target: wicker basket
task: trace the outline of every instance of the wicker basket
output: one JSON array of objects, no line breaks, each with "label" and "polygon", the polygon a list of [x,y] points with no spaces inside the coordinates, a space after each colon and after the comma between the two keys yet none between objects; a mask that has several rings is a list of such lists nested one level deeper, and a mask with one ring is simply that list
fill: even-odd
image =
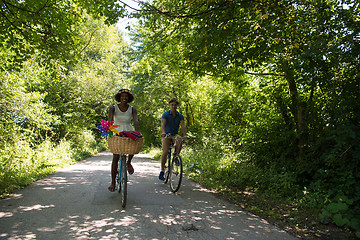
[{"label": "wicker basket", "polygon": [[139,153],[141,148],[143,144],[143,138],[139,138],[135,141],[128,137],[112,136],[114,137],[109,138],[108,141],[108,145],[110,149],[110,151],[114,154],[135,154]]}]

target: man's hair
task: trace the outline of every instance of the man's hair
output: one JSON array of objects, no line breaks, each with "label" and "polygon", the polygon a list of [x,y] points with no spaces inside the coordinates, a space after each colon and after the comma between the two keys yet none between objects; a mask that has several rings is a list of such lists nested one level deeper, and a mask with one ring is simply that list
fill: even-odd
[{"label": "man's hair", "polygon": [[179,103],[176,98],[171,98],[169,102],[169,104],[173,102],[177,103],[175,104],[179,104]]}]

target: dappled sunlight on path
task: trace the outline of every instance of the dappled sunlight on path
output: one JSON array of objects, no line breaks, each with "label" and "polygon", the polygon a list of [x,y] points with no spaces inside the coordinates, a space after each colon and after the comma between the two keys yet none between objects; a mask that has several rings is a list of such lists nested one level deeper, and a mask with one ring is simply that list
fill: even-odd
[{"label": "dappled sunlight on path", "polygon": [[242,211],[234,205],[217,198],[208,191],[192,181],[185,179],[178,193],[173,195],[168,186],[157,179],[160,164],[154,161],[146,155],[140,154],[136,155],[133,161],[135,171],[134,175],[129,176],[128,191],[128,200],[126,209],[121,209],[120,196],[117,192],[112,193],[107,190],[110,180],[110,167],[112,156],[111,152],[105,151],[59,171],[35,183],[6,199],[0,200],[0,239],[167,239],[254,239],[295,239],[256,216]]}]

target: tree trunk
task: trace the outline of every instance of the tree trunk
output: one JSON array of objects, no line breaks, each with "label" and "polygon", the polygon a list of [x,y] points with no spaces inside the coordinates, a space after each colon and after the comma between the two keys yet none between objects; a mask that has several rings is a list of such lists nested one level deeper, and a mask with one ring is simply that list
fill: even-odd
[{"label": "tree trunk", "polygon": [[292,103],[291,104],[291,111],[295,118],[298,142],[298,151],[297,156],[302,157],[303,157],[304,153],[304,142],[305,123],[304,108],[303,104],[299,99],[299,95],[298,93],[296,84],[293,73],[292,73],[291,69],[287,68],[286,67],[285,73],[285,77],[288,83],[291,99]]},{"label": "tree trunk", "polygon": [[186,120],[186,125],[187,129],[190,125],[194,124],[194,118],[192,112],[191,106],[188,101],[186,101],[185,106],[186,117],[187,121]]}]

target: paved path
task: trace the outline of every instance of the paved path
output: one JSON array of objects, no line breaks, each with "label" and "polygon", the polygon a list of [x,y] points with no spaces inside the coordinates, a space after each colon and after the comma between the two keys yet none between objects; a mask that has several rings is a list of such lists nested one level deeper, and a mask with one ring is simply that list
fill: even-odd
[{"label": "paved path", "polygon": [[137,154],[132,162],[136,172],[130,177],[128,187],[128,201],[125,211],[121,207],[119,192],[112,193],[107,190],[110,180],[110,166],[112,156],[110,152],[105,151],[59,171],[31,185],[7,198],[0,201],[0,239],[130,239],[204,239],[208,240],[217,239],[277,239],[295,239],[295,238],[271,225],[264,220],[243,211],[234,205],[217,198],[197,184],[189,180],[185,179],[178,193],[172,194],[168,185],[161,182],[157,179],[159,164],[146,155]]}]

